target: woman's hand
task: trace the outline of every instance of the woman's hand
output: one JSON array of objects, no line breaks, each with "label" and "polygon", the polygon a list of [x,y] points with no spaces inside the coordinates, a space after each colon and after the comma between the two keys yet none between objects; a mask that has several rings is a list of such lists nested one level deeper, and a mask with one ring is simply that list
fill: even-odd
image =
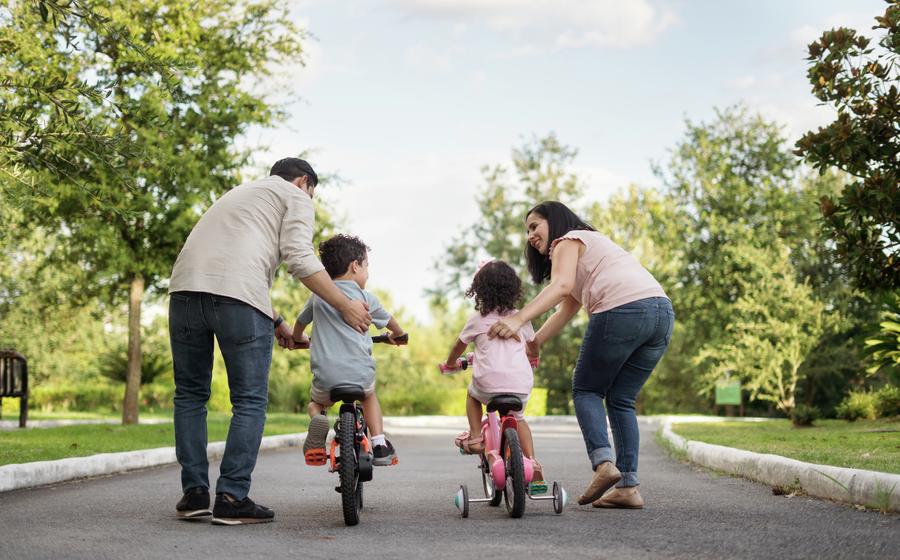
[{"label": "woman's hand", "polygon": [[503,318],[496,322],[491,328],[488,333],[489,338],[493,338],[498,337],[503,339],[512,338],[517,341],[521,340],[518,333],[524,322],[519,317],[519,313],[514,314]]},{"label": "woman's hand", "polygon": [[540,352],[540,346],[536,340],[531,340],[526,342],[526,354],[530,360],[533,360],[539,358]]}]

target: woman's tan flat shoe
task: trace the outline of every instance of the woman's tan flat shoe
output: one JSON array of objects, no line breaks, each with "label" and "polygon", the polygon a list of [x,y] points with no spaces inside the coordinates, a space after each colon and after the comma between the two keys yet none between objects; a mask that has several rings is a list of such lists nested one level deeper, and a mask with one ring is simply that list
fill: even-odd
[{"label": "woman's tan flat shoe", "polygon": [[607,461],[597,466],[593,475],[592,481],[583,493],[577,500],[579,505],[584,505],[592,502],[602,496],[604,492],[621,480],[622,476],[619,470],[611,462]]},{"label": "woman's tan flat shoe", "polygon": [[645,504],[638,490],[638,486],[632,487],[617,487],[612,489],[600,498],[594,501],[592,505],[599,508],[614,508],[637,509],[642,509]]}]

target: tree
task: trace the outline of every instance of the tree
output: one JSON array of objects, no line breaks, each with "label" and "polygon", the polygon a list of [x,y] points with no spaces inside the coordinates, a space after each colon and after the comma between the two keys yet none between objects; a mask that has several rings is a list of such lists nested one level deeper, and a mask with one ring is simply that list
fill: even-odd
[{"label": "tree", "polygon": [[[57,180],[69,180],[101,204],[100,193],[92,190],[77,178],[82,161],[86,158],[112,172],[118,169],[126,159],[137,155],[128,135],[119,134],[105,123],[89,118],[99,105],[114,113],[119,108],[109,98],[111,91],[107,84],[93,83],[86,77],[71,71],[70,58],[78,55],[82,29],[116,38],[121,47],[157,74],[162,83],[171,87],[177,62],[150,54],[132,42],[130,32],[94,11],[86,0],[27,0],[11,3],[0,9],[0,152],[0,197],[8,204],[19,204],[23,198],[48,195],[34,170],[40,170]],[[46,33],[34,33],[40,27]]]},{"label": "tree", "polygon": [[[109,301],[129,300],[129,366],[123,411],[123,423],[136,423],[140,372],[140,312],[145,291],[157,289],[167,279],[178,250],[203,209],[219,195],[240,182],[240,170],[248,163],[249,151],[235,148],[235,139],[251,125],[271,125],[281,114],[267,95],[254,90],[252,84],[271,73],[272,65],[300,57],[302,34],[288,21],[282,0],[212,0],[198,4],[174,0],[90,0],[84,7],[106,20],[113,29],[127,29],[135,46],[155,57],[168,57],[181,62],[174,90],[162,83],[155,66],[122,43],[117,34],[109,34],[78,19],[73,25],[82,49],[56,61],[66,75],[91,76],[101,90],[108,91],[116,111],[103,104],[92,105],[84,114],[86,123],[127,138],[140,156],[126,159],[115,170],[78,150],[78,146],[62,146],[64,158],[78,162],[76,175],[43,178],[40,193],[22,201],[26,218],[40,220],[60,233],[55,259],[80,264],[91,276],[90,290]],[[34,17],[23,4],[12,7],[13,18],[46,45],[59,41],[59,30]],[[41,61],[17,52],[21,66],[33,67]]]},{"label": "tree", "polygon": [[[512,150],[512,167],[515,174],[512,178],[508,169],[502,165],[486,166],[482,169],[485,184],[476,197],[481,217],[447,246],[447,255],[434,263],[445,280],[429,293],[437,304],[461,300],[480,260],[485,257],[504,260],[518,272],[520,277],[527,278],[524,254],[526,239],[524,228],[525,213],[534,205],[545,200],[561,200],[578,212],[572,203],[583,193],[579,178],[569,169],[578,151],[563,144],[552,133],[542,138],[535,137]],[[548,411],[555,413],[568,413],[572,369],[576,360],[583,329],[583,320],[579,318],[543,347],[541,367],[536,372],[537,382],[548,388]],[[523,284],[526,301],[535,295],[542,286],[535,286],[526,280]],[[536,329],[541,321],[535,321]]]},{"label": "tree", "polygon": [[702,379],[710,391],[719,380],[730,375],[741,380],[745,389],[750,390],[750,398],[774,402],[779,410],[788,415],[795,406],[795,394],[802,377],[801,366],[826,329],[827,320],[824,303],[816,300],[809,286],[796,280],[796,273],[789,259],[789,249],[778,241],[773,246],[763,247],[732,245],[724,248],[722,256],[723,260],[736,261],[746,274],[733,279],[741,288],[742,295],[731,307],[732,313],[721,340],[703,348],[695,359],[697,363],[708,362]]},{"label": "tree", "polygon": [[870,47],[871,40],[852,29],[840,28],[824,32],[819,39],[809,45],[809,77],[814,95],[821,101],[833,105],[837,112],[837,119],[827,126],[807,133],[797,142],[795,153],[823,172],[832,168],[841,169],[854,178],[837,197],[822,196],[821,207],[827,233],[834,242],[838,253],[861,288],[900,289],[900,146],[900,20],[900,0],[888,0],[888,6],[873,28],[884,30],[879,49]]}]

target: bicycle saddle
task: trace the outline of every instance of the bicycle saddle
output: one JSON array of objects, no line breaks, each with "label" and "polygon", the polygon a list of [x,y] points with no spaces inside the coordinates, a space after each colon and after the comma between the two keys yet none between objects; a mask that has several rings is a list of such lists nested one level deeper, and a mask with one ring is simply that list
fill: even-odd
[{"label": "bicycle saddle", "polygon": [[351,403],[355,401],[360,401],[364,399],[365,395],[363,387],[355,384],[344,384],[333,387],[330,391],[330,399],[334,402],[346,402]]},{"label": "bicycle saddle", "polygon": [[498,395],[489,401],[487,405],[487,411],[489,412],[498,411],[501,415],[505,415],[510,411],[518,411],[522,410],[522,402],[519,397],[512,395]]}]

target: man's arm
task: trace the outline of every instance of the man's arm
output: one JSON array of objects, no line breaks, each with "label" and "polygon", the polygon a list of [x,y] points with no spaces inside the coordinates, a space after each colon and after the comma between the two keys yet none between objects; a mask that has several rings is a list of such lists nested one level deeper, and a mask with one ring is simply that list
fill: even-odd
[{"label": "man's arm", "polygon": [[352,300],[343,293],[323,269],[309,276],[299,279],[303,284],[314,293],[337,310],[345,322],[359,332],[364,333],[368,330],[371,319],[367,304],[358,300]]}]

